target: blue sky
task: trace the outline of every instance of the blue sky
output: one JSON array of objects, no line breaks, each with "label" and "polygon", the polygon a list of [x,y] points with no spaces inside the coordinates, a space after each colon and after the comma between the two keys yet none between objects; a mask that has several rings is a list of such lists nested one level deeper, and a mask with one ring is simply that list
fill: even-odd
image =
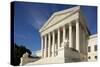
[{"label": "blue sky", "polygon": [[[70,8],[74,6],[77,6],[75,5],[67,5],[59,4],[61,5],[57,4],[45,4],[39,3],[23,2],[15,2],[14,7],[14,39],[15,37],[14,42],[17,43],[19,45],[23,45],[32,51],[35,51],[40,49],[41,45],[40,41],[41,41],[40,39],[40,35],[39,30],[42,26],[54,12]],[[87,25],[91,33],[92,34],[98,33],[97,32],[97,8],[95,6],[89,7],[91,6],[81,6],[81,9],[86,19]]]}]

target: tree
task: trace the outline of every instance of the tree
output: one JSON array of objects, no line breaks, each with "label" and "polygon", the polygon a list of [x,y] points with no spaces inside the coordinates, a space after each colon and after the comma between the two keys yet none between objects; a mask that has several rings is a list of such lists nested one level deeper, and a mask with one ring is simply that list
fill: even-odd
[{"label": "tree", "polygon": [[18,46],[16,43],[12,46],[11,47],[11,64],[15,66],[19,65],[20,63],[20,59],[23,55],[23,54],[27,52],[28,54],[29,52],[29,57],[31,55],[31,51],[24,46],[20,45],[22,46]]}]

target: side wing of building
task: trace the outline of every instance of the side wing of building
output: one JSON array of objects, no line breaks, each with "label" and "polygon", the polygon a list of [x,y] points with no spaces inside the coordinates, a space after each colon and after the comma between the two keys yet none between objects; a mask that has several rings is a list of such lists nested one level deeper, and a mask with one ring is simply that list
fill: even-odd
[{"label": "side wing of building", "polygon": [[89,38],[88,43],[88,61],[96,61],[97,59],[97,34],[93,35],[92,34]]}]

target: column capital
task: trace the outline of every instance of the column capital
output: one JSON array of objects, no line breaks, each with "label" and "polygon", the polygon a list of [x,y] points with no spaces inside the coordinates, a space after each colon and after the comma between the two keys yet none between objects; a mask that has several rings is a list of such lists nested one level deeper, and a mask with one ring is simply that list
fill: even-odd
[{"label": "column capital", "polygon": [[75,22],[78,23],[79,23],[79,19],[76,19]]},{"label": "column capital", "polygon": [[69,27],[72,26],[72,23],[69,23]]}]

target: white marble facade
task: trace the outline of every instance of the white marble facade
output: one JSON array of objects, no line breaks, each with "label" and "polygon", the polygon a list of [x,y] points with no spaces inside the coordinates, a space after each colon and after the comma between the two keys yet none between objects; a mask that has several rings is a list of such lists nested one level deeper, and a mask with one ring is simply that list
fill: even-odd
[{"label": "white marble facade", "polygon": [[[71,60],[76,59],[76,61],[78,57],[79,61],[87,61],[87,41],[90,33],[89,32],[87,28],[85,20],[83,15],[80,9],[80,6],[75,6],[77,7],[74,7],[64,10],[53,13],[53,14],[41,28],[39,31],[41,36],[41,44],[42,58],[46,59],[45,58],[63,57],[64,60],[65,58],[64,62],[71,62],[67,60],[66,61],[66,57],[68,59],[69,56],[70,58],[69,60],[73,61]],[[71,50],[69,49],[73,49],[76,51]],[[70,55],[71,54],[73,55]]]}]

